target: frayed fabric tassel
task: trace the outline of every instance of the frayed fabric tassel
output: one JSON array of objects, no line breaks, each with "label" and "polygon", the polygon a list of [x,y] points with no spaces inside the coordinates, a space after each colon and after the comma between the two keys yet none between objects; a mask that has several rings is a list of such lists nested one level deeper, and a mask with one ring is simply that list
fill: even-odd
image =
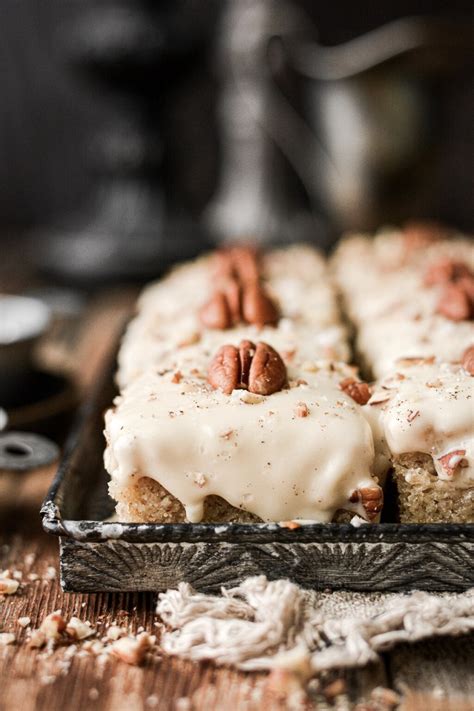
[{"label": "frayed fabric tassel", "polygon": [[337,668],[362,666],[377,659],[379,652],[385,651],[402,642],[412,642],[440,635],[458,636],[474,630],[474,589],[465,593],[436,595],[422,592],[386,595],[372,594],[370,615],[364,609],[356,614],[349,593],[318,593],[305,590],[286,580],[268,581],[265,576],[250,577],[236,588],[224,589],[219,597],[194,592],[190,585],[181,582],[178,588],[159,595],[157,611],[166,627],[161,639],[161,646],[166,653],[197,661],[212,660],[217,664],[233,666],[243,670],[268,670],[286,668],[306,676]]}]

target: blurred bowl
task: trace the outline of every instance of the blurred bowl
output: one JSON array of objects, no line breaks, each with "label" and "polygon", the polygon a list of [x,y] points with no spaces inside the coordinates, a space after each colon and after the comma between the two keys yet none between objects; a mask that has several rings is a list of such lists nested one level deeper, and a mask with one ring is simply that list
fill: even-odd
[{"label": "blurred bowl", "polygon": [[26,375],[31,371],[33,364],[34,350],[39,340],[46,330],[50,321],[50,312],[47,306],[39,300],[29,297],[6,295],[0,295],[0,406],[2,401],[9,398],[16,388],[20,386]]}]

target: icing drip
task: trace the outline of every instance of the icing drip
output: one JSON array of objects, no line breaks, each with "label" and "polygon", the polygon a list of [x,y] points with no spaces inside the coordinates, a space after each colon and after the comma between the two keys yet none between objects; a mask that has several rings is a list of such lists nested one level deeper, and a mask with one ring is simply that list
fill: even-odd
[{"label": "icing drip", "polygon": [[265,521],[300,519],[324,522],[332,519],[337,509],[344,508],[365,515],[360,502],[348,503],[353,490],[376,485],[372,471],[374,451],[371,429],[360,407],[338,388],[342,375],[312,363],[288,370],[291,386],[269,396],[255,396],[244,390],[235,390],[229,395],[210,389],[201,374],[191,373],[194,368],[183,368],[178,383],[170,371],[161,375],[149,372],[135,381],[125,390],[116,407],[106,414],[106,433],[108,445],[105,457],[106,467],[114,480],[124,487],[142,475],[155,479],[184,505],[189,521],[196,522],[202,519],[204,498],[209,495],[219,495],[231,504],[255,514]]},{"label": "icing drip", "polygon": [[433,362],[409,365],[399,364],[396,374],[385,378],[364,409],[372,422],[379,452],[383,452],[383,440],[394,455],[422,452],[432,456],[435,469],[440,478],[452,482],[455,486],[466,487],[474,485],[474,378],[466,373],[460,365]]}]

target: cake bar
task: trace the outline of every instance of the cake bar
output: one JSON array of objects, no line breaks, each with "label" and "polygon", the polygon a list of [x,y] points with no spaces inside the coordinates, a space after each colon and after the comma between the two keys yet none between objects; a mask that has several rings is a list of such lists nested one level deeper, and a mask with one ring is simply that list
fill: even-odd
[{"label": "cake bar", "polygon": [[353,399],[358,383],[350,366],[310,362],[284,364],[279,354],[266,343],[234,342],[223,345],[212,357],[203,349],[195,351],[192,363],[182,364],[179,370],[149,371],[133,381],[116,400],[113,408],[107,412],[105,432],[107,443],[104,462],[111,477],[110,491],[117,503],[117,513],[121,521],[197,522],[202,521],[281,521],[292,520],[331,521],[343,510],[370,520],[376,519],[381,511],[383,495],[374,472],[374,447],[371,429],[360,405]]},{"label": "cake bar", "polygon": [[436,362],[435,358],[425,359],[408,359],[398,362],[396,371],[381,380],[364,409],[372,423],[378,455],[391,458],[399,496],[400,520],[405,523],[474,522],[474,347],[465,352],[462,362],[457,364]]},{"label": "cake bar", "polygon": [[381,378],[392,369],[399,358],[435,356],[444,361],[458,360],[465,349],[474,342],[474,251],[472,242],[457,235],[445,234],[437,228],[412,225],[404,230],[384,230],[374,236],[358,235],[347,237],[337,249],[333,262],[336,278],[343,297],[345,307],[356,329],[356,348],[367,373]]},{"label": "cake bar", "polygon": [[[305,245],[297,245],[285,249],[273,250],[258,259],[260,291],[267,295],[277,311],[278,317],[273,323],[249,323],[237,318],[233,324],[218,323],[213,329],[203,318],[203,309],[209,314],[209,305],[220,288],[228,290],[229,275],[222,266],[222,254],[218,252],[177,268],[166,278],[146,288],[139,300],[137,314],[128,327],[119,352],[117,382],[123,388],[150,368],[174,367],[178,352],[190,349],[189,358],[193,357],[193,347],[200,344],[209,351],[214,351],[228,339],[228,333],[232,330],[235,340],[264,340],[286,354],[299,349],[310,359],[332,359],[346,361],[350,355],[345,327],[341,324],[336,295],[324,261],[317,251]],[[246,260],[245,266],[250,275],[254,274],[254,266]],[[230,278],[230,287],[235,288],[234,279]],[[250,287],[246,284],[242,291],[248,292]]]}]

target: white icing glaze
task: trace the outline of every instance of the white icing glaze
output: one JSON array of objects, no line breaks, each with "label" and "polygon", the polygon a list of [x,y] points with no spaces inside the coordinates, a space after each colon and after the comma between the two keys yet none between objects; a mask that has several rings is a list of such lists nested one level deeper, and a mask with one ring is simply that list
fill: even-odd
[{"label": "white icing glaze", "polygon": [[424,277],[429,266],[444,258],[449,258],[466,263],[474,272],[474,252],[473,243],[466,239],[457,239],[438,241],[419,249],[407,250],[406,242],[402,233],[393,230],[381,232],[374,237],[355,235],[342,242],[334,256],[334,268],[338,284],[343,294],[346,307],[357,328],[357,348],[376,377],[381,377],[390,371],[399,357],[425,357],[435,355],[441,360],[458,360],[468,346],[474,342],[474,323],[467,321],[455,322],[436,314],[437,307],[443,287],[439,285],[428,287],[424,286]]},{"label": "white icing glaze", "polygon": [[379,378],[393,370],[397,361],[401,358],[429,357],[434,356],[443,361],[457,361],[470,344],[474,343],[474,321],[453,322],[440,316],[433,316],[417,320],[409,319],[400,314],[391,318],[373,320],[360,325],[356,339],[357,349],[371,365],[374,376]]},{"label": "white icing glaze", "polygon": [[[381,383],[364,409],[372,425],[379,455],[383,457],[386,453],[386,446],[395,455],[421,452],[432,456],[436,472],[441,479],[452,481],[456,487],[474,486],[474,377],[468,375],[460,365],[445,363],[424,363],[417,365],[399,365],[396,373],[386,377]],[[439,458],[458,450],[465,451],[464,455],[455,455],[450,461],[455,473],[448,475]]]},{"label": "white icing glaze", "polygon": [[[229,396],[211,389],[203,378],[204,373],[192,374],[189,367],[183,368],[181,382],[172,383],[173,373],[159,375],[149,372],[132,383],[118,400],[116,408],[106,414],[106,435],[108,444],[105,456],[106,467],[112,478],[122,486],[141,476],[153,477],[184,505],[189,521],[201,521],[205,496],[213,494],[219,495],[234,506],[250,511],[266,521],[297,519],[329,522],[338,508],[345,508],[363,515],[362,505],[347,501],[356,488],[375,486],[372,474],[374,451],[371,429],[359,406],[339,390],[338,382],[348,371],[337,373],[308,362],[304,367],[289,370],[289,379],[303,378],[307,382],[263,398],[238,389]],[[297,406],[304,402],[310,411],[306,417],[297,416]]]},{"label": "white icing glaze", "polygon": [[140,297],[138,314],[129,325],[119,352],[117,382],[122,388],[148,369],[168,367],[183,358],[188,360],[196,354],[195,344],[199,341],[204,351],[215,351],[222,344],[244,338],[265,341],[284,353],[297,349],[302,359],[334,359],[344,361],[350,356],[345,329],[341,326],[334,290],[329,281],[325,264],[318,252],[304,245],[297,245],[286,249],[276,250],[265,255],[262,260],[262,270],[267,290],[278,304],[282,316],[276,328],[270,327],[259,329],[249,325],[223,331],[208,331],[201,326],[198,310],[208,299],[213,289],[213,263],[210,257],[204,257],[176,269],[164,280],[148,287]]}]

